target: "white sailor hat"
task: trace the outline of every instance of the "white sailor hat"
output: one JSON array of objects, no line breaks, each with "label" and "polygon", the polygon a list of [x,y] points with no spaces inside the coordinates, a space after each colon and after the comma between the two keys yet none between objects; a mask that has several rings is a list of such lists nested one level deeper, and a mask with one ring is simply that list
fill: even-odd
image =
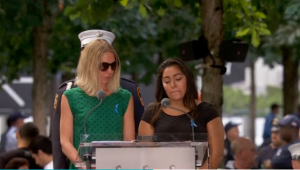
[{"label": "white sailor hat", "polygon": [[89,30],[81,32],[78,36],[81,42],[81,47],[83,47],[90,42],[97,39],[102,39],[106,40],[109,44],[112,44],[113,40],[114,42],[115,36],[112,32],[110,32],[102,30]]},{"label": "white sailor hat", "polygon": [[292,159],[295,160],[300,160],[300,143],[295,143],[297,144],[294,144],[288,147],[289,152],[290,151]]}]

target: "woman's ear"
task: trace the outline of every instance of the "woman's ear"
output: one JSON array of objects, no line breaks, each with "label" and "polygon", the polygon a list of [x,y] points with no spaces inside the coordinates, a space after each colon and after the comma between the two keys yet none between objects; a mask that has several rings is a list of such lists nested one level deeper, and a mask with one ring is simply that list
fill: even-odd
[{"label": "woman's ear", "polygon": [[36,154],[39,156],[43,155],[45,153],[43,151],[39,149]]}]

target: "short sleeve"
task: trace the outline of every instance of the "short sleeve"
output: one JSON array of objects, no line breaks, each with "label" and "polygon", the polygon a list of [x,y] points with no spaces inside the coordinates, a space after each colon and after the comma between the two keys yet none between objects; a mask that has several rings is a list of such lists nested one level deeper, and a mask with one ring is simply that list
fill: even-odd
[{"label": "short sleeve", "polygon": [[[71,100],[70,98],[72,97],[73,93],[74,90],[72,89],[67,89],[69,90],[65,90],[63,93],[63,95],[65,95],[68,100]],[[70,102],[71,101],[69,101],[69,102]]]},{"label": "short sleeve", "polygon": [[155,107],[156,109],[156,104],[154,103],[150,103],[146,108],[142,116],[141,120],[142,120],[150,124],[151,124],[151,121],[154,115],[156,110]]},{"label": "short sleeve", "polygon": [[123,101],[122,102],[122,107],[121,105],[122,110],[122,114],[123,113],[125,114],[127,110],[131,96],[132,96],[132,93],[129,91],[125,89],[123,89],[121,88],[119,92],[119,100]]},{"label": "short sleeve", "polygon": [[203,113],[204,115],[204,119],[206,123],[207,123],[214,119],[218,117],[220,117],[220,116],[217,111],[213,105],[205,102],[203,106],[204,108],[203,107],[202,112],[205,112]]}]

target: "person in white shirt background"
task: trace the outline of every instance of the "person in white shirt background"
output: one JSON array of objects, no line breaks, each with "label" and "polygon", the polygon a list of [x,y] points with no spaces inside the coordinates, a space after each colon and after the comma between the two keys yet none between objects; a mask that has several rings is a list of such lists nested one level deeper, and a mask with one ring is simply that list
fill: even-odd
[{"label": "person in white shirt background", "polygon": [[1,136],[1,146],[0,151],[1,153],[16,149],[17,149],[17,143],[16,134],[20,126],[22,126],[24,123],[25,116],[20,112],[16,112],[8,117],[7,122],[8,127],[7,131],[3,134]]},{"label": "person in white shirt background", "polygon": [[32,140],[29,146],[29,148],[31,152],[32,157],[35,159],[35,163],[42,167],[44,167],[44,169],[53,169],[53,161],[52,148],[52,144],[51,140],[48,137],[42,136],[41,135]]}]

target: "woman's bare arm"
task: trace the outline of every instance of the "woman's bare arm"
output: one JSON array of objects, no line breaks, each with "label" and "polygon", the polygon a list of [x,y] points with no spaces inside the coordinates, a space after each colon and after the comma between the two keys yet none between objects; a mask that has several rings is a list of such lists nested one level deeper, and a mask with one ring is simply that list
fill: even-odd
[{"label": "woman's bare arm", "polygon": [[133,97],[131,96],[126,112],[123,119],[124,119],[123,130],[123,140],[126,141],[130,141],[135,140],[135,131],[134,114],[134,106]]},{"label": "woman's bare arm", "polygon": [[[223,159],[224,147],[224,130],[222,122],[220,118],[221,117],[218,117],[208,122],[207,126],[208,132],[209,152],[210,157],[209,158],[209,169],[215,169],[219,168],[219,166]],[[208,169],[208,160],[206,160],[202,166],[202,169]]]},{"label": "woman's bare arm", "polygon": [[78,152],[74,147],[73,144],[73,116],[70,108],[69,105],[67,97],[64,95],[63,94],[61,101],[61,110],[60,129],[60,140],[63,152],[72,163],[75,164],[75,160],[77,156]]}]

